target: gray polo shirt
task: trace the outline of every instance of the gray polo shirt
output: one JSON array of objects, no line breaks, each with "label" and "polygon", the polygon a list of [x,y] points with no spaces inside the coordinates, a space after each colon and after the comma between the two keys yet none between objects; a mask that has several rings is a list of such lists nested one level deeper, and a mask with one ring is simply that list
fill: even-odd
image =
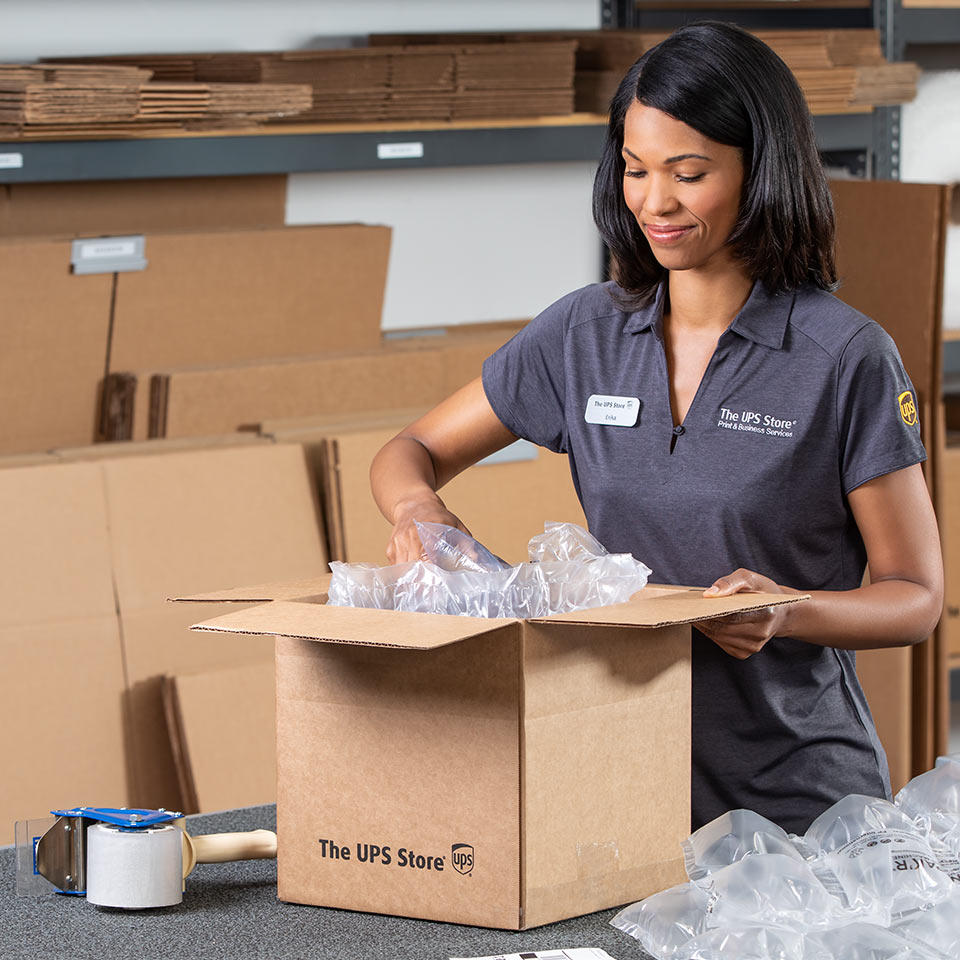
[{"label": "gray polo shirt", "polygon": [[[875,323],[831,295],[811,288],[773,297],[759,284],[720,340],[682,426],[673,427],[662,333],[663,286],[652,306],[632,314],[618,309],[609,296],[613,284],[588,286],[556,302],[484,363],[483,386],[497,417],[515,434],[567,456],[591,532],[612,552],[630,552],[653,569],[652,581],[704,586],[742,566],[798,589],[848,590],[860,586],[867,555],[845,495],[862,483],[924,460],[913,390],[891,338]],[[780,636],[744,662],[730,656],[695,630],[693,637],[692,798],[693,830],[729,809],[749,808],[798,833],[835,800],[851,793],[890,797],[888,767],[856,673],[854,653]]]}]

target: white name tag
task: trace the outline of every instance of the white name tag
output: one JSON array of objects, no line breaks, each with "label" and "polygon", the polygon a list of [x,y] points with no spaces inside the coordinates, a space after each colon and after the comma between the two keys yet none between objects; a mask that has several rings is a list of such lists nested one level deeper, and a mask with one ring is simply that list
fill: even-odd
[{"label": "white name tag", "polygon": [[640,409],[640,400],[635,397],[628,397],[597,395],[592,395],[587,402],[584,417],[586,423],[615,426],[634,426],[637,422]]}]

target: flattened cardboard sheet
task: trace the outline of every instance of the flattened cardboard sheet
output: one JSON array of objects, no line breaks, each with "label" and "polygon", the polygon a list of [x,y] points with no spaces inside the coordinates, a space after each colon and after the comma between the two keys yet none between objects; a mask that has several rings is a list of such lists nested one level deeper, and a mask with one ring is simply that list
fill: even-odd
[{"label": "flattened cardboard sheet", "polygon": [[147,269],[118,274],[109,372],[242,363],[288,357],[321,355],[335,351],[371,349],[378,345],[390,239],[390,228],[355,224],[240,231],[149,235],[146,241]]},{"label": "flattened cardboard sheet", "polygon": [[[889,181],[835,181],[831,183],[837,214],[838,244],[838,269],[842,282],[837,294],[839,298],[877,321],[895,340],[909,375],[918,393],[925,397],[939,396],[940,372],[940,332],[945,234],[949,203],[947,186],[930,184],[911,184]],[[899,224],[896,232],[888,229],[891,222]]]},{"label": "flattened cardboard sheet", "polygon": [[269,443],[269,439],[249,432],[228,434],[206,437],[146,440],[141,442],[131,441],[112,443],[99,443],[70,447],[59,447],[49,451],[49,457],[72,462],[79,461],[114,459],[135,456],[166,454],[178,451],[190,451],[212,449],[224,447],[238,447]]},{"label": "flattened cardboard sheet", "polygon": [[119,805],[128,804],[128,773],[125,761],[124,684],[120,638],[115,615],[0,626],[0,658],[3,664],[0,704],[0,722],[7,733],[4,749],[5,774],[0,778],[0,844],[13,844],[14,821],[45,816],[53,809],[72,806],[85,799]]},{"label": "flattened cardboard sheet", "polygon": [[[460,518],[477,538],[495,554],[514,564],[528,559],[528,538],[543,531],[545,521],[573,522],[585,527],[586,521],[571,478],[568,458],[527,443],[521,459],[509,461],[509,449],[500,452],[500,462],[478,463],[455,477],[439,491],[447,507]],[[380,512],[371,494],[368,477],[371,463],[378,450],[408,422],[399,420],[380,426],[338,430],[307,444],[308,451],[321,444],[322,485],[332,557],[351,562],[385,562],[385,550],[391,527]]]},{"label": "flattened cardboard sheet", "polygon": [[249,446],[180,450],[163,455],[123,456],[81,466],[102,475],[107,493],[116,600],[123,631],[134,775],[132,801],[140,805],[185,808],[165,727],[162,676],[270,660],[273,644],[263,637],[221,638],[197,645],[187,628],[196,618],[217,613],[219,607],[176,606],[165,601],[186,583],[220,585],[231,578],[262,581],[273,575],[298,579],[323,568],[326,558],[318,528],[315,499],[309,487],[300,447],[268,443]]},{"label": "flattened cardboard sheet", "polygon": [[0,187],[0,236],[23,236],[66,237],[140,234],[151,231],[282,227],[285,221],[286,175],[245,176],[10,184]]},{"label": "flattened cardboard sheet", "polygon": [[77,276],[70,273],[70,245],[68,241],[0,241],[0,288],[3,292],[2,325],[5,348],[0,355],[0,404],[7,414],[0,438],[0,454],[40,452],[56,446],[92,443],[96,432],[99,384],[104,372],[109,333],[112,276],[108,275]]},{"label": "flattened cardboard sheet", "polygon": [[8,507],[0,511],[0,541],[4,546],[0,560],[4,602],[0,606],[0,627],[101,618],[115,616],[106,503],[99,469],[95,465],[50,463],[45,465],[27,466],[0,471],[0,501]]},{"label": "flattened cardboard sheet", "polygon": [[79,798],[103,797],[122,805],[128,798],[128,780],[124,754],[126,735],[123,710],[124,670],[111,578],[111,561],[105,502],[99,470],[89,465],[53,464],[0,470],[0,502],[15,507],[0,511],[0,541],[4,546],[0,567],[4,601],[0,608],[0,723],[8,734],[5,749],[5,775],[0,778],[0,843],[12,843],[15,820],[43,816],[59,804],[74,805]]},{"label": "flattened cardboard sheet", "polygon": [[944,485],[941,513],[938,518],[944,547],[945,587],[945,607],[940,629],[947,643],[949,654],[954,657],[960,657],[960,446],[950,446],[944,448],[942,461]]},{"label": "flattened cardboard sheet", "polygon": [[913,651],[909,646],[895,648],[858,651],[856,655],[857,673],[864,690],[869,692],[869,703],[879,737],[887,755],[892,789],[894,794],[912,778],[911,759],[911,727],[910,706],[912,694],[912,677],[911,668]]},{"label": "flattened cardboard sheet", "polygon": [[226,433],[270,420],[319,416],[364,415],[375,410],[432,407],[480,374],[483,360],[515,332],[519,324],[491,324],[491,330],[458,332],[453,327],[443,333],[386,340],[381,349],[356,352],[326,353],[322,356],[206,367],[138,371],[131,438],[198,436]]},{"label": "flattened cardboard sheet", "polygon": [[[921,433],[929,458],[924,470],[935,506],[943,513],[938,477],[942,443],[936,408],[929,399],[941,397],[942,361],[942,308],[944,257],[949,206],[949,188],[943,185],[884,182],[835,181],[831,185],[837,213],[837,261],[841,282],[838,297],[877,321],[894,339],[918,395],[921,412]],[[938,630],[933,637],[903,653],[870,650],[861,655],[865,691],[893,770],[909,770],[912,777],[930,768],[947,741],[947,714],[944,639]],[[884,668],[893,660],[912,674],[907,696],[901,684],[894,692]],[[903,227],[893,232],[888,226],[895,222]],[[867,666],[876,658],[878,667]]]},{"label": "flattened cardboard sheet", "polygon": [[117,589],[121,612],[126,615],[139,610],[163,610],[169,597],[191,583],[216,587],[246,579],[250,572],[285,574],[296,580],[323,568],[326,560],[320,538],[315,496],[308,485],[302,450],[298,446],[269,444],[211,450],[177,451],[164,456],[126,457],[102,462],[111,504],[111,523],[117,561]]},{"label": "flattened cardboard sheet", "polygon": [[176,747],[174,751],[182,788],[199,813],[276,802],[276,689],[274,661],[267,661],[201,673],[167,677],[164,698],[167,709],[168,729]]}]

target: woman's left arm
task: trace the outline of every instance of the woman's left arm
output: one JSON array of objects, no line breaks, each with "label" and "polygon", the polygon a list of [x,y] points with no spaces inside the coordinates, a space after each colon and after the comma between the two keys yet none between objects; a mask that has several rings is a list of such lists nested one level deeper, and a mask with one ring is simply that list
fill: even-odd
[{"label": "woman's left arm", "polygon": [[[850,492],[848,499],[866,548],[870,583],[848,591],[809,591],[812,600],[704,622],[696,626],[732,656],[744,659],[756,652],[773,636],[788,636],[821,645],[852,649],[900,646],[915,643],[929,636],[940,618],[943,601],[943,571],[937,523],[919,464],[868,481]],[[704,596],[726,596],[740,592],[803,593],[742,568],[714,582]]]}]

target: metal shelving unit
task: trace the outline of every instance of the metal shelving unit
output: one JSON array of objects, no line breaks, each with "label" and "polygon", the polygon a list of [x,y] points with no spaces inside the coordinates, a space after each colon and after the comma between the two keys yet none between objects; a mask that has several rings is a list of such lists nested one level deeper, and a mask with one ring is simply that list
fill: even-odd
[{"label": "metal shelving unit", "polygon": [[894,49],[897,59],[902,59],[906,47],[912,45],[929,45],[960,44],[960,8],[904,8],[900,2],[894,2]]},{"label": "metal shelving unit", "polygon": [[[0,183],[14,183],[283,173],[550,162],[595,161],[599,155],[607,121],[601,116],[582,115],[549,123],[486,126],[430,127],[309,131],[200,136],[169,136],[137,139],[48,141],[0,143]],[[869,139],[872,121],[869,114],[816,117],[817,133],[824,151],[854,151]]]},{"label": "metal shelving unit", "polygon": [[585,115],[581,120],[558,118],[557,124],[517,122],[515,126],[395,127],[316,131],[309,129],[229,135],[168,136],[118,140],[20,141],[0,143],[0,183],[156,178],[331,171],[592,160],[598,157],[605,125],[604,118]]},{"label": "metal shelving unit", "polygon": [[[0,142],[0,183],[11,183],[313,172],[496,164],[594,161],[599,155],[605,125],[603,117],[580,115],[569,118],[455,125],[403,124],[387,127],[308,128],[291,126],[240,134],[184,134],[110,140],[18,141]],[[942,42],[944,21],[960,32],[960,14],[939,11],[937,18],[914,17],[929,11],[902,11],[898,0],[850,0],[845,8],[807,2],[726,6],[706,1],[661,0],[639,5],[632,0],[599,0],[602,26],[668,29],[697,16],[722,16],[750,27],[878,26],[884,32],[885,50],[900,49],[915,37],[930,35]],[[821,150],[858,174],[895,177],[898,171],[899,109],[890,108],[869,113],[814,117]]]},{"label": "metal shelving unit", "polygon": [[[577,117],[454,125],[402,124],[386,127],[313,128],[289,126],[238,134],[183,134],[112,140],[16,141],[0,142],[0,183],[12,183],[312,172],[596,160],[603,140],[604,118],[581,114]],[[724,5],[703,0],[685,3],[680,0],[599,0],[602,26],[668,29],[699,16],[723,17],[753,28],[877,27],[888,59],[902,58],[907,45],[960,43],[960,10],[904,8],[899,0],[848,0],[847,6],[797,2]],[[868,113],[815,117],[821,150],[858,174],[881,178],[899,177],[900,108],[892,106]]]},{"label": "metal shelving unit", "polygon": [[[904,8],[900,0],[871,0],[867,3],[851,0],[830,5],[819,3],[765,3],[761,0],[728,4],[698,0],[688,3],[681,0],[601,0],[603,26],[656,29],[670,29],[697,17],[723,18],[753,29],[841,28],[872,27],[880,31],[883,50],[889,60],[903,60],[907,46],[960,44],[960,8]],[[900,163],[900,107],[882,107],[874,109],[869,125],[857,125],[858,143],[839,146],[831,139],[821,139],[821,148],[824,152],[858,150],[865,159],[862,173],[873,178],[898,179]],[[818,130],[824,120],[839,127],[839,118],[818,118]]]}]

